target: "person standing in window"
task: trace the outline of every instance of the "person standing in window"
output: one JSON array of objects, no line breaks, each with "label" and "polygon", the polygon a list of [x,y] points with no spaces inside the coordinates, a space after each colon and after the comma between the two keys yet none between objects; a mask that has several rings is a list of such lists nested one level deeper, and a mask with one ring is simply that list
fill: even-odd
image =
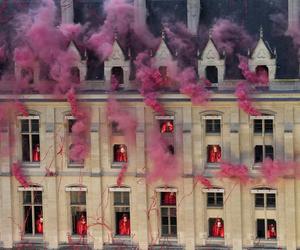
[{"label": "person standing in window", "polygon": [[212,145],[209,149],[209,158],[208,162],[214,163],[216,162],[220,162],[221,158],[221,151],[220,146],[216,145]]},{"label": "person standing in window", "polygon": [[86,235],[87,233],[87,225],[85,216],[82,214],[80,217],[80,218],[77,223],[77,234],[80,235]]},{"label": "person standing in window", "polygon": [[117,162],[127,162],[127,153],[126,146],[122,144],[123,145],[120,145],[118,150],[117,153]]},{"label": "person standing in window", "polygon": [[123,214],[122,217],[119,222],[119,234],[122,235],[130,235],[130,221],[128,217],[127,218],[127,214]]},{"label": "person standing in window", "polygon": [[218,217],[215,221],[215,222],[212,229],[212,236],[215,237],[222,237],[223,239],[224,235],[224,226],[221,219],[219,218]]},{"label": "person standing in window", "polygon": [[164,198],[163,203],[167,205],[176,205],[176,194],[173,192],[168,192],[164,193]]},{"label": "person standing in window", "polygon": [[36,221],[36,231],[37,233],[42,234],[43,232],[43,218],[41,213],[40,215],[39,213],[38,218]]},{"label": "person standing in window", "polygon": [[276,234],[276,230],[274,224],[270,224],[268,228],[267,234],[268,238],[276,238],[277,237]]},{"label": "person standing in window", "polygon": [[174,127],[171,121],[167,121],[163,123],[161,127],[161,133],[172,133],[174,129]]},{"label": "person standing in window", "polygon": [[34,162],[39,162],[40,160],[40,149],[39,144],[36,144],[34,147],[32,154],[32,158]]}]

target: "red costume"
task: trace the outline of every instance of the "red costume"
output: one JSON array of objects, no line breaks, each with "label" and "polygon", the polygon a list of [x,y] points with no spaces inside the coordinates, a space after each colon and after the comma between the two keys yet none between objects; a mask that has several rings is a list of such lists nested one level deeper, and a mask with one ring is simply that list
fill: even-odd
[{"label": "red costume", "polygon": [[173,132],[174,128],[174,126],[171,121],[167,121],[163,123],[161,129],[161,133]]},{"label": "red costume", "polygon": [[127,153],[126,146],[124,145],[120,145],[120,146],[117,152],[116,157],[116,161],[119,162],[127,162]]},{"label": "red costume", "polygon": [[276,233],[276,229],[274,225],[275,224],[270,224],[268,227],[267,233],[267,237],[270,238],[276,238],[277,237]]},{"label": "red costume", "polygon": [[224,227],[223,223],[221,219],[217,218],[215,221],[215,222],[212,228],[212,236],[215,237],[220,237],[224,238]]},{"label": "red costume", "polygon": [[208,162],[214,163],[216,162],[220,162],[221,158],[221,151],[219,146],[213,145],[215,146],[210,147],[209,150],[209,157]]},{"label": "red costume", "polygon": [[130,235],[130,221],[126,214],[123,214],[123,215],[119,222],[119,235]]},{"label": "red costume", "polygon": [[38,214],[38,219],[36,221],[36,232],[40,234],[44,233],[43,232],[43,219],[41,213],[39,216]]},{"label": "red costume", "polygon": [[32,160],[35,162],[39,162],[40,160],[40,148],[38,143],[37,146],[36,144],[32,152]]},{"label": "red costume", "polygon": [[80,235],[86,235],[87,233],[87,225],[86,220],[84,215],[81,215],[80,219],[77,222],[77,234]]},{"label": "red costume", "polygon": [[172,192],[166,192],[165,194],[164,192],[163,203],[165,205],[176,205],[176,193]]}]

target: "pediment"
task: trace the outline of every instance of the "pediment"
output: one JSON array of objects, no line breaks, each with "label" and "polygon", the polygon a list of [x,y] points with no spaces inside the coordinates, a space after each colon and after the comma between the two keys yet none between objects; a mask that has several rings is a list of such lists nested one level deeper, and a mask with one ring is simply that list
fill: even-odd
[{"label": "pediment", "polygon": [[202,60],[218,60],[216,61],[220,60],[220,56],[218,51],[211,39],[210,38],[206,46],[203,51],[202,56]]},{"label": "pediment", "polygon": [[265,43],[261,38],[257,44],[257,45],[252,54],[252,59],[256,59],[260,60],[265,59],[272,59],[271,53],[270,52]]},{"label": "pediment", "polygon": [[108,59],[106,60],[111,61],[125,61],[125,57],[121,48],[116,40],[115,40],[113,45],[112,52]]},{"label": "pediment", "polygon": [[158,49],[156,52],[155,57],[160,60],[165,59],[171,59],[172,57],[172,55],[166,44],[164,39],[163,38]]}]

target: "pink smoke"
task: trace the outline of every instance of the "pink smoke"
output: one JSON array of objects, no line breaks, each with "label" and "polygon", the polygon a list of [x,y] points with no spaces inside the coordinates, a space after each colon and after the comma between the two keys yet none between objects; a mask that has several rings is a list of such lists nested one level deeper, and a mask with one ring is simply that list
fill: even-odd
[{"label": "pink smoke", "polygon": [[112,46],[114,38],[115,31],[119,37],[123,37],[133,28],[134,20],[134,9],[133,5],[129,3],[124,0],[110,0],[112,1],[107,1],[104,8],[106,13],[106,19],[103,26],[99,30],[97,33],[92,34],[88,41],[88,45],[95,51],[101,60],[105,60],[112,52]]},{"label": "pink smoke", "polygon": [[206,178],[202,175],[197,175],[195,178],[196,182],[199,183],[200,183],[207,188],[211,188],[213,187],[209,179]]},{"label": "pink smoke", "polygon": [[82,26],[79,24],[66,23],[59,26],[59,29],[64,36],[70,41],[75,40],[79,36],[82,31]]},{"label": "pink smoke", "polygon": [[117,182],[117,186],[120,187],[123,183],[125,174],[127,171],[127,166],[128,168],[127,164],[123,164],[121,170],[118,175]]},{"label": "pink smoke", "polygon": [[251,90],[250,88],[246,82],[239,82],[236,88],[235,95],[236,95],[239,107],[245,112],[250,115],[256,116],[261,114],[253,105],[250,98]]},{"label": "pink smoke", "polygon": [[27,179],[23,172],[23,170],[20,164],[21,163],[15,162],[17,163],[13,163],[12,168],[12,174],[23,187],[28,187],[30,186],[30,182]]},{"label": "pink smoke", "polygon": [[107,116],[109,121],[112,122],[116,122],[118,127],[118,130],[120,130],[124,133],[126,140],[129,144],[135,144],[135,136],[137,124],[135,117],[132,116],[129,112],[125,111],[122,107],[115,99],[111,97],[108,101],[107,104]]},{"label": "pink smoke", "polygon": [[285,162],[277,160],[273,160],[268,158],[262,163],[261,169],[261,173],[268,183],[272,183],[276,182],[279,178],[289,175],[293,174],[296,169],[297,171],[297,164],[293,162]]},{"label": "pink smoke", "polygon": [[170,153],[168,149],[168,146],[166,142],[162,137],[158,130],[154,129],[149,135],[149,144],[147,149],[150,159],[152,163],[152,168],[149,172],[147,176],[148,182],[154,182],[160,179],[166,184],[170,183],[180,176],[180,167],[178,161],[175,156]]},{"label": "pink smoke", "polygon": [[231,178],[236,179],[242,183],[245,184],[250,180],[249,170],[248,170],[247,166],[243,165],[236,165],[229,163],[223,163],[220,165],[220,169],[217,173],[216,176],[218,176],[220,178]]},{"label": "pink smoke", "polygon": [[253,40],[243,27],[227,19],[218,19],[215,23],[212,28],[212,37],[216,45],[220,51],[225,51],[227,55],[231,55],[232,54],[236,51],[247,48],[251,48],[253,43]]},{"label": "pink smoke", "polygon": [[15,48],[14,53],[14,59],[16,63],[22,67],[32,67],[34,63],[35,59],[35,57],[32,50],[27,47],[18,47],[20,48]]},{"label": "pink smoke", "polygon": [[84,162],[84,160],[87,156],[89,152],[90,147],[88,137],[89,139],[89,131],[90,119],[88,111],[79,105],[76,99],[75,93],[74,89],[71,89],[67,94],[67,99],[70,104],[71,108],[71,112],[74,117],[75,117],[76,121],[72,127],[72,146],[70,149],[70,159],[76,162]]},{"label": "pink smoke", "polygon": [[209,100],[210,94],[202,83],[201,85],[197,82],[195,70],[191,67],[188,67],[183,70],[178,74],[177,78],[180,83],[180,92],[190,97],[193,104],[196,105],[203,104],[207,102]]}]

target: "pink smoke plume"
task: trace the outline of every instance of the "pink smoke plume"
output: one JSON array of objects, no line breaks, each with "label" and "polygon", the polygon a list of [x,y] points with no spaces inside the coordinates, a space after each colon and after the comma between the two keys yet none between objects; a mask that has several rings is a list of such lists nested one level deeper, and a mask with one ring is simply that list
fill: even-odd
[{"label": "pink smoke plume", "polygon": [[122,131],[123,132],[127,142],[134,145],[135,143],[135,138],[137,123],[135,117],[125,110],[122,107],[115,99],[111,97],[108,101],[107,104],[107,113],[108,121],[111,122],[116,122],[117,124],[117,129]]},{"label": "pink smoke plume", "polygon": [[197,82],[195,70],[191,67],[189,67],[184,69],[178,74],[177,78],[180,83],[180,92],[190,97],[192,102],[194,105],[198,105],[206,103],[208,101],[210,96],[210,92],[206,89],[204,85]]},{"label": "pink smoke plume", "polygon": [[30,186],[30,182],[27,179],[23,172],[23,170],[20,164],[21,163],[15,162],[17,163],[13,163],[12,168],[12,174],[23,187],[28,187]]},{"label": "pink smoke plume", "polygon": [[286,162],[277,160],[273,160],[268,158],[262,163],[261,170],[262,177],[269,183],[273,183],[275,182],[280,178],[289,175],[293,175],[297,169],[298,168],[298,164],[294,162]]},{"label": "pink smoke plume", "polygon": [[22,67],[33,67],[34,61],[35,61],[35,57],[32,50],[30,48],[26,47],[22,47],[20,48],[15,48],[14,53],[14,59],[16,63]]},{"label": "pink smoke plume", "polygon": [[82,31],[82,26],[79,24],[66,23],[59,26],[59,29],[64,36],[70,41],[77,39],[80,34]]},{"label": "pink smoke plume", "polygon": [[154,182],[160,179],[166,184],[167,184],[179,177],[181,173],[180,168],[178,161],[174,155],[169,152],[167,142],[164,140],[158,130],[159,129],[155,129],[149,133],[149,144],[147,148],[147,151],[149,155],[150,159],[152,163],[152,169],[150,169],[147,178],[148,182]]},{"label": "pink smoke plume", "polygon": [[260,83],[265,85],[268,84],[269,81],[267,72],[262,70],[257,72],[254,72],[250,71],[248,64],[248,59],[245,57],[240,55],[238,56],[239,60],[239,64],[238,67],[241,69],[242,73],[246,80],[250,83],[258,84]]},{"label": "pink smoke plume", "polygon": [[229,55],[242,49],[248,48],[252,48],[253,40],[243,27],[227,19],[218,19],[215,23],[212,28],[212,37],[216,45],[220,51],[224,51]]},{"label": "pink smoke plume", "polygon": [[211,188],[213,187],[209,179],[208,179],[202,175],[197,175],[195,178],[196,182],[199,183],[200,183],[207,188]]},{"label": "pink smoke plume", "polygon": [[248,170],[247,166],[243,165],[236,165],[229,163],[222,163],[220,166],[220,170],[215,174],[220,178],[231,178],[236,179],[242,183],[245,184],[250,180],[249,170]]},{"label": "pink smoke plume", "polygon": [[253,105],[251,101],[250,95],[251,93],[251,89],[246,82],[239,82],[236,88],[235,95],[236,95],[239,107],[245,112],[250,115],[256,116],[261,114]]},{"label": "pink smoke plume", "polygon": [[128,168],[127,164],[123,164],[121,170],[118,175],[117,182],[117,186],[120,187],[123,183],[125,174],[127,171],[127,166]]},{"label": "pink smoke plume", "polygon": [[150,107],[155,111],[161,114],[165,113],[164,112],[164,107],[160,104],[158,100],[159,90],[162,85],[163,81],[162,77],[158,69],[152,68],[153,62],[149,55],[145,52],[140,52],[142,53],[139,53],[134,62],[136,66],[137,70],[136,71],[136,76],[137,80],[141,83],[140,91],[143,96],[144,96],[145,100],[145,104]]},{"label": "pink smoke plume", "polygon": [[88,111],[79,105],[76,99],[76,97],[74,89],[71,89],[67,94],[67,99],[70,104],[71,108],[71,112],[74,117],[75,117],[76,121],[72,127],[72,146],[70,149],[70,159],[76,162],[78,162],[83,163],[89,152],[89,131],[90,119]]},{"label": "pink smoke plume", "polygon": [[95,51],[101,60],[105,60],[112,52],[112,46],[114,38],[115,33],[117,33],[119,37],[123,37],[133,28],[134,20],[134,9],[133,5],[124,0],[113,0],[109,1],[106,1],[104,9],[106,13],[106,18],[104,23],[101,27],[97,33],[92,34],[88,41],[88,45]]}]

